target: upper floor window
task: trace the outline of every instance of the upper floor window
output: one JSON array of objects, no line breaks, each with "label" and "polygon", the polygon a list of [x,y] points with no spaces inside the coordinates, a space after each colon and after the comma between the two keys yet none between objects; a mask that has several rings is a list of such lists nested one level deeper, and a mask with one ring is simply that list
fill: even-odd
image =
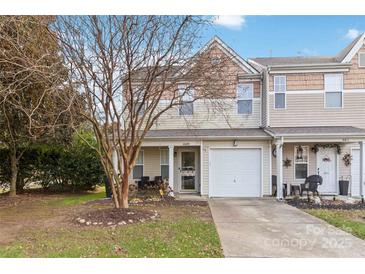
[{"label": "upper floor window", "polygon": [[365,67],[365,52],[361,52],[363,53],[359,53],[358,56],[359,60],[358,61],[358,66],[361,67]]},{"label": "upper floor window", "polygon": [[144,114],[146,106],[145,105],[144,95],[145,91],[144,90],[141,86],[135,85],[133,87],[132,85],[133,93],[134,111],[136,114],[141,116]]},{"label": "upper floor window", "polygon": [[179,115],[193,115],[194,109],[193,103],[194,97],[194,90],[188,87],[184,84],[179,84],[178,87],[179,94],[181,97],[181,104],[179,107]]},{"label": "upper floor window", "polygon": [[286,107],[286,76],[274,76],[274,105],[275,109],[285,109]]},{"label": "upper floor window", "polygon": [[343,105],[343,75],[341,74],[325,74],[325,107],[328,108],[341,108]]},{"label": "upper floor window", "polygon": [[237,89],[237,113],[240,114],[250,114],[252,113],[253,101],[253,84],[238,84]]}]

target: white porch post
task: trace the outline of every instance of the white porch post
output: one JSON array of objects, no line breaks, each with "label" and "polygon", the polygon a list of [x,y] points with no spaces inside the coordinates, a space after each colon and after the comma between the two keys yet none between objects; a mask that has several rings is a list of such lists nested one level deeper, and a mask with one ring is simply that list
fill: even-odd
[{"label": "white porch post", "polygon": [[119,173],[118,170],[119,159],[118,158],[117,153],[115,148],[113,148],[112,153],[112,162],[114,171],[117,175]]},{"label": "white porch post", "polygon": [[169,145],[169,185],[172,190],[174,190],[174,147],[173,145]]},{"label": "white porch post", "polygon": [[276,148],[276,159],[277,179],[277,198],[278,200],[282,200],[283,198],[283,146],[284,142],[282,137],[281,139],[279,139],[275,142]]},{"label": "white porch post", "polygon": [[360,193],[359,191],[362,201],[363,203],[364,201],[364,166],[365,158],[364,160],[365,155],[364,151],[365,145],[364,146],[365,141],[361,141],[359,142],[360,146],[360,174],[359,179]]}]

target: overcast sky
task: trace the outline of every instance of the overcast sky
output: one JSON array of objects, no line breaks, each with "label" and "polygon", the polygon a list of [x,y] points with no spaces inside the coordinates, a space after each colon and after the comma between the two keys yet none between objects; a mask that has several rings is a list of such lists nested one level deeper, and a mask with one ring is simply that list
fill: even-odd
[{"label": "overcast sky", "polygon": [[365,16],[215,16],[213,26],[204,32],[204,40],[207,41],[216,34],[244,58],[251,57],[282,56],[290,56],[335,55],[343,48],[347,46],[350,42],[365,30]]}]

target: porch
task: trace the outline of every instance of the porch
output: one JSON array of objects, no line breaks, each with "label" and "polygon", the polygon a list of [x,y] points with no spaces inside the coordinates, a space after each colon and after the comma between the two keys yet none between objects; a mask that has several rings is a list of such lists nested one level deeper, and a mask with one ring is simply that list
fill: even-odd
[{"label": "porch", "polygon": [[156,146],[147,142],[145,142],[141,148],[136,164],[130,176],[130,183],[141,185],[140,181],[148,181],[152,183],[156,181],[167,181],[171,189],[176,193],[196,194],[200,193],[200,176],[201,172],[200,155],[200,146],[194,145],[188,145],[180,146],[175,144],[161,145]]},{"label": "porch", "polygon": [[318,186],[318,192],[322,195],[340,195],[340,184],[348,184],[348,195],[350,196],[363,198],[364,193],[363,184],[365,176],[364,171],[365,154],[364,153],[364,130],[351,127],[329,127],[311,128],[295,128],[295,132],[290,128],[269,129],[276,133],[273,144],[272,158],[272,173],[273,193],[279,199],[283,199],[285,195],[291,195],[300,193],[303,189],[303,185],[307,177],[311,175],[317,175],[321,176],[323,180],[322,184]]}]

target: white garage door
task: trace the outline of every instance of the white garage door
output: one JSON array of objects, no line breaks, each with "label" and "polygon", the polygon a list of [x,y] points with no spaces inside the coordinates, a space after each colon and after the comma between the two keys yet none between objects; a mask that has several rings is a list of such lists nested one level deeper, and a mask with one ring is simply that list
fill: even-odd
[{"label": "white garage door", "polygon": [[261,149],[251,148],[235,148],[233,149],[211,149],[210,152],[209,193],[211,197],[261,197]]}]

